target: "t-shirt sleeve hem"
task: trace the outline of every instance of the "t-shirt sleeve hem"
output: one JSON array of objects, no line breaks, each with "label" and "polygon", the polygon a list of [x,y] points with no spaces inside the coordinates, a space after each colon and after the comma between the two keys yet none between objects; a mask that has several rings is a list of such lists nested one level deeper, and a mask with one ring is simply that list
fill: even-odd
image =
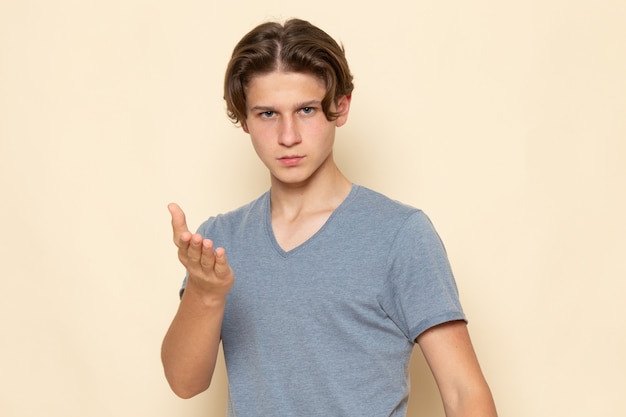
[{"label": "t-shirt sleeve hem", "polygon": [[450,312],[444,313],[430,319],[424,320],[417,325],[411,328],[410,335],[412,340],[416,340],[419,335],[420,335],[425,331],[433,327],[447,322],[461,320],[467,323],[468,321],[463,312],[457,311],[452,311]]}]

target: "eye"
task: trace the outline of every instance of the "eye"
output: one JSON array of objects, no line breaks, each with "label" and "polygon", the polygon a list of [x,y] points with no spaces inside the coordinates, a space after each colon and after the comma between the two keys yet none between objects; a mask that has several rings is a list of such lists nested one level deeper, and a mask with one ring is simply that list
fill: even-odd
[{"label": "eye", "polygon": [[259,114],[263,118],[272,118],[275,114],[275,112],[273,111],[265,111]]},{"label": "eye", "polygon": [[313,113],[315,109],[312,107],[305,107],[301,109],[301,112],[306,115],[311,114]]}]

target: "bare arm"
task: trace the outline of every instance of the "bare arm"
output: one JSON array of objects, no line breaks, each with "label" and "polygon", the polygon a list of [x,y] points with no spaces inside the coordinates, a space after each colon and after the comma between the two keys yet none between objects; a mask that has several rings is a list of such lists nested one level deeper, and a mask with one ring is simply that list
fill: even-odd
[{"label": "bare arm", "polygon": [[234,282],[234,275],[227,261],[225,252],[223,248],[214,249],[212,241],[197,234],[190,233],[187,227],[184,212],[175,204],[170,204],[168,208],[171,214],[174,242],[178,248],[178,256],[188,273],[187,285],[177,312],[163,340],[161,355],[165,375],[173,391],[182,398],[191,398],[209,387],[215,367],[219,348],[221,327],[227,295]]},{"label": "bare arm", "polygon": [[466,324],[462,321],[454,321],[436,326],[426,331],[417,338],[418,342],[433,374],[441,395],[447,417],[497,417],[495,405],[489,388],[481,370],[472,345],[470,339]]}]

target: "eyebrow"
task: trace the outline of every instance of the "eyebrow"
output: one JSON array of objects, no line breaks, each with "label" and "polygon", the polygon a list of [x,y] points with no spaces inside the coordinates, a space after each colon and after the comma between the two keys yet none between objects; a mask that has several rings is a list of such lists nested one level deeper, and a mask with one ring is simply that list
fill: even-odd
[{"label": "eyebrow", "polygon": [[316,99],[312,100],[311,100],[297,104],[296,107],[297,108],[311,107],[314,105],[320,106],[323,103],[319,100],[314,100]]},{"label": "eyebrow", "polygon": [[[294,107],[294,108],[299,109],[307,107],[311,107],[315,105],[320,106],[322,102],[320,100],[312,99],[314,100],[304,101],[306,102],[297,103]],[[271,106],[261,105],[257,105],[253,107],[248,111],[254,112],[259,111],[263,112],[268,111],[275,111],[275,107]]]}]

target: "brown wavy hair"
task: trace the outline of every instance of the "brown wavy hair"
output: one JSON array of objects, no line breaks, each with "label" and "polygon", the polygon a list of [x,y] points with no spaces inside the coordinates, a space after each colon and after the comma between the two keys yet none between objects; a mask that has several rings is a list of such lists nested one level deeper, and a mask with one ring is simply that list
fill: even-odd
[{"label": "brown wavy hair", "polygon": [[339,114],[331,111],[331,107],[342,96],[350,96],[354,87],[353,80],[345,55],[345,49],[325,32],[307,21],[292,18],[284,23],[269,22],[261,24],[245,35],[235,47],[227,67],[224,84],[224,97],[227,107],[227,115],[235,125],[245,121],[247,114],[245,89],[248,83],[254,76],[268,73],[278,70],[290,72],[308,73],[320,79],[326,87],[326,94],[322,101],[322,109],[328,120],[335,120]]}]

